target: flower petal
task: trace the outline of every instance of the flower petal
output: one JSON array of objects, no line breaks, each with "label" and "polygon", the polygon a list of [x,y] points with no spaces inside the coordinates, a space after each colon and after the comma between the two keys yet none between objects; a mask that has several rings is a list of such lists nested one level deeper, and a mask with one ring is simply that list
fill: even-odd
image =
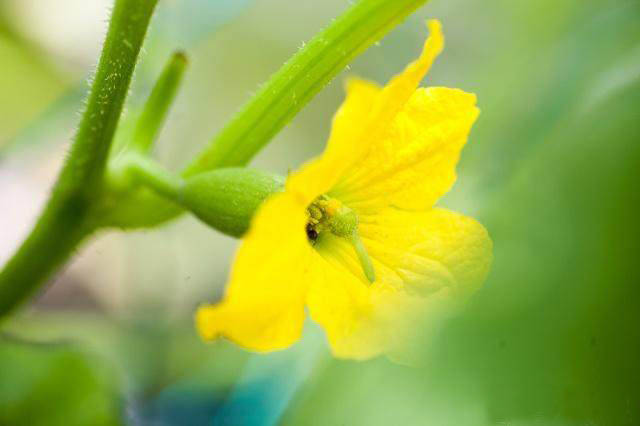
[{"label": "flower petal", "polygon": [[366,135],[370,137],[382,134],[384,129],[404,106],[417,88],[436,58],[444,48],[444,39],[439,20],[429,20],[427,24],[429,31],[429,36],[424,44],[423,50],[418,59],[408,65],[403,72],[393,77],[380,93],[372,109],[369,120],[370,126]]},{"label": "flower petal", "polygon": [[304,320],[304,297],[312,250],[308,243],[304,229],[307,220],[306,205],[300,203],[291,194],[283,193],[274,196],[266,201],[256,214],[249,232],[238,250],[224,298],[220,303],[201,307],[197,313],[197,328],[204,339],[213,339],[222,335],[249,349],[260,351],[268,351],[288,347],[300,337]]},{"label": "flower petal", "polygon": [[358,141],[363,138],[370,116],[372,108],[376,102],[381,89],[376,83],[352,76],[345,84],[346,94],[345,100],[334,116],[332,123],[331,134],[327,143],[327,147],[324,153],[325,158],[335,163],[345,164],[350,167],[354,160],[361,157],[367,144]]},{"label": "flower petal", "polygon": [[307,301],[311,318],[324,328],[330,348],[335,357],[363,360],[383,354],[392,354],[399,353],[409,335],[410,326],[422,312],[423,298],[408,294],[385,281],[378,279],[372,285],[364,275],[353,247],[346,239],[326,234],[320,244],[316,244],[317,255],[313,268],[319,272],[310,283]]},{"label": "flower petal", "polygon": [[311,318],[322,326],[325,331],[331,349],[334,356],[344,358],[367,359],[385,352],[389,341],[387,327],[377,318],[373,295],[370,288],[360,279],[355,276],[334,254],[326,257],[318,255],[315,261],[315,269],[319,272],[310,283],[306,301],[308,306]]},{"label": "flower petal", "polygon": [[365,80],[354,78],[347,81],[346,88],[347,94],[345,100],[334,116],[332,126],[331,134],[324,153],[318,158],[307,163],[298,171],[290,176],[287,182],[287,190],[298,195],[301,200],[309,203],[318,196],[328,191],[338,180],[364,153],[365,145],[357,142],[364,131],[373,104],[380,90],[376,84]]},{"label": "flower petal", "polygon": [[[382,89],[374,83],[364,80],[353,78],[348,81],[346,87],[347,95],[345,101],[334,116],[331,134],[325,151],[321,157],[305,166],[288,184],[288,189],[295,191],[300,188],[318,195],[328,191],[349,170],[361,162],[368,151],[375,150],[378,143],[395,117],[409,99],[443,47],[443,38],[439,22],[431,19],[428,23],[430,36],[425,43],[423,51],[417,60],[409,64],[403,72],[395,77]],[[322,176],[322,180],[314,179],[318,176]],[[319,182],[324,186],[320,189]]]},{"label": "flower petal", "polygon": [[466,296],[479,287],[486,278],[492,259],[492,243],[485,228],[474,219],[445,209],[435,208],[425,212],[410,212],[389,208],[374,216],[364,218],[359,228],[365,246],[372,257],[380,280],[411,293],[427,296],[447,287],[455,297]]},{"label": "flower petal", "polygon": [[325,331],[332,354],[336,357],[362,360],[385,354],[393,357],[400,362],[406,363],[408,342],[415,336],[416,327],[433,304],[449,298],[449,289],[445,288],[428,298],[407,293],[380,280],[370,285],[357,269],[355,255],[346,246],[338,248],[334,247],[332,252],[321,253],[316,262],[315,268],[320,271],[310,283],[307,301],[311,318],[322,326]]},{"label": "flower petal", "polygon": [[387,130],[384,138],[380,139],[362,159],[341,181],[331,193],[362,214],[372,213],[390,205],[409,210],[424,210],[432,207],[438,199],[452,187],[456,178],[455,167],[472,125],[480,111],[475,107],[476,97],[461,90],[439,87],[417,89],[402,110],[398,113]]},{"label": "flower petal", "polygon": [[484,281],[492,259],[492,244],[484,227],[471,218],[442,209],[416,213],[390,209],[360,225],[360,233],[376,269],[377,280],[372,284],[368,284],[359,267],[356,254],[348,242],[336,237],[319,247],[313,268],[319,272],[310,283],[307,302],[312,319],[323,326],[333,353],[336,357],[366,359],[382,354],[392,355],[399,359],[410,357],[412,341],[422,320],[428,318],[434,321],[457,301],[461,301]]}]

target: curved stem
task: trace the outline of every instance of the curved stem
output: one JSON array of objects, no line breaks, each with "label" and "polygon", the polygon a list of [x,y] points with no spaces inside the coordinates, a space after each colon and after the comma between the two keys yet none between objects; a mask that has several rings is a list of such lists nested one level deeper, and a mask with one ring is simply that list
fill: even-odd
[{"label": "curved stem", "polygon": [[157,0],[116,0],[106,38],[90,95],[75,140],[45,208],[30,234],[0,273],[0,316],[5,315],[37,290],[54,270],[66,260],[77,246],[94,228],[91,207],[101,195],[105,164],[142,43]]},{"label": "curved stem", "polygon": [[150,188],[160,195],[179,204],[181,200],[181,190],[184,185],[184,180],[179,176],[173,175],[153,160],[138,154],[129,154],[129,158],[126,161],[126,170],[133,178],[136,183],[142,184]]}]

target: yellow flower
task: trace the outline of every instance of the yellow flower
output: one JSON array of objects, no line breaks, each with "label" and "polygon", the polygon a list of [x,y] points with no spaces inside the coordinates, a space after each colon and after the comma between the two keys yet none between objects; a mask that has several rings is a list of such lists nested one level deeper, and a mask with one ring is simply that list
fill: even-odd
[{"label": "yellow flower", "polygon": [[224,336],[250,350],[267,351],[287,348],[300,338],[307,306],[312,319],[323,327],[334,356],[363,359],[398,350],[410,339],[419,314],[443,299],[464,297],[481,285],[487,274],[492,258],[492,243],[485,229],[471,218],[434,206],[437,200],[451,188],[456,178],[455,169],[460,153],[478,113],[475,95],[444,87],[417,87],[444,45],[440,22],[428,21],[430,35],[419,58],[382,88],[371,82],[355,79],[348,81],[346,99],[334,117],[331,135],[325,153],[289,176],[284,191],[267,199],[257,212],[236,256],[225,295],[221,303],[201,307],[197,313],[197,326],[204,339]]}]

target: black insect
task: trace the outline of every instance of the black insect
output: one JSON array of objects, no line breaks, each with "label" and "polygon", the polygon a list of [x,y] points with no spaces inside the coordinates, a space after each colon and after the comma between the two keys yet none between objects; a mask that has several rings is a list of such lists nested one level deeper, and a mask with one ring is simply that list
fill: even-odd
[{"label": "black insect", "polygon": [[307,236],[310,241],[315,241],[318,237],[318,233],[314,228],[312,224],[308,223],[306,226],[306,232]]}]

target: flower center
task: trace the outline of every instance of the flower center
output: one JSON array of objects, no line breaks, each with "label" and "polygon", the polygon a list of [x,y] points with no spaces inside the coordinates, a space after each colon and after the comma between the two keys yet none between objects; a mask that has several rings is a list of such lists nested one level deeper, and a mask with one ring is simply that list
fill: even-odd
[{"label": "flower center", "polygon": [[306,225],[305,229],[307,237],[310,243],[314,245],[322,233],[329,231],[334,235],[348,240],[354,248],[363,269],[364,274],[370,282],[375,282],[375,274],[372,263],[360,238],[358,232],[358,216],[353,210],[344,205],[338,200],[322,195],[312,202],[307,209],[309,219]]},{"label": "flower center", "polygon": [[306,227],[306,233],[310,242],[314,243],[322,232],[328,231],[337,236],[342,237],[347,237],[353,234],[357,230],[358,222],[358,218],[354,211],[344,205],[338,200],[330,198],[326,196],[321,196],[312,203],[307,209],[309,217]]}]

